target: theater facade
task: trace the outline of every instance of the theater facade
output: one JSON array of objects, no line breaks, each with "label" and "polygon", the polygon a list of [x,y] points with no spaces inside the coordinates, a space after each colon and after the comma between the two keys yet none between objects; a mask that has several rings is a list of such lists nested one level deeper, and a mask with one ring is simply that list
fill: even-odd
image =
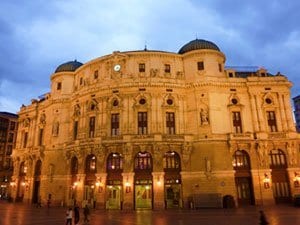
[{"label": "theater facade", "polygon": [[38,99],[33,99],[30,105],[20,107],[19,114],[19,126],[16,147],[13,153],[14,172],[10,186],[10,194],[16,202],[36,203],[40,197],[44,203],[50,201],[52,205],[71,205],[77,203],[101,209],[158,209],[214,207],[242,207],[246,205],[268,205],[291,202],[293,196],[300,193],[299,135],[295,129],[290,101],[291,82],[282,73],[270,74],[265,68],[247,67],[233,67],[225,66],[226,57],[216,44],[207,40],[197,39],[184,45],[177,53],[158,50],[142,50],[122,52],[116,51],[111,54],[99,57],[83,64],[75,60],[59,65],[51,77],[51,91]]}]

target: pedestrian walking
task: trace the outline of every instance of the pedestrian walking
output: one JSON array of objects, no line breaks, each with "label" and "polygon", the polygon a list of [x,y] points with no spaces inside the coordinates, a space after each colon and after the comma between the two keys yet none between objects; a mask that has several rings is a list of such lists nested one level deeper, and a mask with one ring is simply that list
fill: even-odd
[{"label": "pedestrian walking", "polygon": [[74,221],[75,225],[78,225],[79,224],[80,216],[80,209],[77,203],[76,203],[74,207]]},{"label": "pedestrian walking", "polygon": [[85,205],[84,210],[83,214],[84,212],[84,222],[89,222],[89,217],[90,211],[88,205]]},{"label": "pedestrian walking", "polygon": [[269,224],[263,211],[261,210],[259,211],[260,215],[260,225],[268,225]]},{"label": "pedestrian walking", "polygon": [[66,224],[64,225],[72,225],[72,209],[70,206],[69,208],[66,212]]}]

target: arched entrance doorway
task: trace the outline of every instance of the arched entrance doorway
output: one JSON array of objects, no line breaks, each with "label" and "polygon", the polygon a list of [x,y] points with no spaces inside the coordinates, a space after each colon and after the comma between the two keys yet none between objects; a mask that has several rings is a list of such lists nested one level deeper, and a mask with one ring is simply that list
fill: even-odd
[{"label": "arched entrance doorway", "polygon": [[240,206],[245,205],[253,205],[255,204],[254,200],[253,187],[251,172],[250,158],[247,152],[243,150],[237,150],[233,155],[233,159],[232,161],[233,167],[235,171],[235,181],[237,192],[237,201]]},{"label": "arched entrance doorway", "polygon": [[123,158],[121,154],[117,153],[110,153],[107,159],[107,165],[106,169],[107,173],[107,182],[106,180],[107,188],[107,197],[106,208],[109,209],[121,209],[122,193],[122,182],[123,162]]},{"label": "arched entrance doorway", "polygon": [[134,179],[135,186],[134,184],[135,197],[134,195],[135,203],[135,209],[152,209],[152,204],[153,206],[152,200],[153,192],[152,179],[153,181],[152,174],[152,168],[153,170],[152,162],[152,158],[150,153],[146,152],[138,152],[135,157],[134,170],[135,174]]},{"label": "arched entrance doorway", "polygon": [[169,151],[164,154],[164,170],[165,174],[164,176],[164,180],[165,188],[164,186],[166,208],[178,208],[182,206],[181,195],[181,174],[180,176],[181,168],[180,157],[178,153],[174,151]]},{"label": "arched entrance doorway", "polygon": [[36,163],[34,173],[33,190],[32,203],[37,204],[40,196],[39,197],[40,193],[40,184],[41,168],[42,164],[41,160],[38,160]]},{"label": "arched entrance doorway", "polygon": [[272,170],[271,174],[272,182],[273,195],[276,203],[287,203],[291,201],[290,188],[288,176],[287,171],[287,162],[286,157],[283,151],[279,149],[277,150],[271,150],[270,153],[270,169]]},{"label": "arched entrance doorway", "polygon": [[92,154],[91,154],[87,156],[86,161],[85,167],[85,171],[86,177],[85,175],[84,192],[84,197],[83,195],[84,204],[88,204],[91,207],[95,208],[96,201],[95,200],[95,192],[94,194],[95,187],[96,177],[95,175],[97,171],[96,168],[96,156]]}]

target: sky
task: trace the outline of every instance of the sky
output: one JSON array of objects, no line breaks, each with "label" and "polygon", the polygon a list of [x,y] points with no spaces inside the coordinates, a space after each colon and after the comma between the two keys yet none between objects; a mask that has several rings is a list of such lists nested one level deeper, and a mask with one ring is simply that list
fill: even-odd
[{"label": "sky", "polygon": [[226,66],[254,66],[263,67],[273,74],[280,72],[286,76],[293,84],[291,91],[291,98],[300,94],[300,1],[294,0],[287,1],[279,0],[160,0],[34,0],[27,1],[20,0],[0,0],[0,110],[14,113],[18,112],[22,104],[29,105],[31,100],[50,91],[50,76],[59,65],[68,61],[75,60],[85,63],[100,56],[110,54],[114,51],[142,50],[147,44],[147,49],[177,52],[183,45],[196,38],[208,40],[214,42],[226,56]]}]

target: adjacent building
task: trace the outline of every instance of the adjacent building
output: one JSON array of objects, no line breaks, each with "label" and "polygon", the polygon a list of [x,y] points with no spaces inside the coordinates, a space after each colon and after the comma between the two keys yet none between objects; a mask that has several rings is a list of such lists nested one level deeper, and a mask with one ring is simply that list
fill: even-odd
[{"label": "adjacent building", "polygon": [[13,173],[13,165],[11,156],[12,154],[13,149],[15,146],[16,139],[17,133],[17,126],[18,116],[15,114],[7,112],[0,112],[0,198],[4,198],[5,199],[7,198],[9,193],[8,192],[10,181],[10,179]]},{"label": "adjacent building", "polygon": [[300,131],[300,95],[297,96],[293,98],[294,106],[294,112],[296,123],[296,129],[299,133]]},{"label": "adjacent building", "polygon": [[184,45],[177,53],[158,50],[142,50],[122,52],[116,51],[111,54],[99,57],[83,64],[75,60],[59,65],[51,76],[51,91],[38,99],[33,99],[30,105],[21,107],[19,114],[19,124],[17,144],[13,154],[14,172],[11,184],[11,193],[16,201],[36,203],[39,197],[56,205],[60,204],[71,205],[75,202],[103,209],[150,209],[233,206],[277,204],[291,201],[293,194],[300,194],[299,136],[295,129],[290,101],[291,82],[282,74],[271,75],[265,68],[245,67],[231,67],[225,66],[226,57],[216,44],[207,40],[196,39]]}]

